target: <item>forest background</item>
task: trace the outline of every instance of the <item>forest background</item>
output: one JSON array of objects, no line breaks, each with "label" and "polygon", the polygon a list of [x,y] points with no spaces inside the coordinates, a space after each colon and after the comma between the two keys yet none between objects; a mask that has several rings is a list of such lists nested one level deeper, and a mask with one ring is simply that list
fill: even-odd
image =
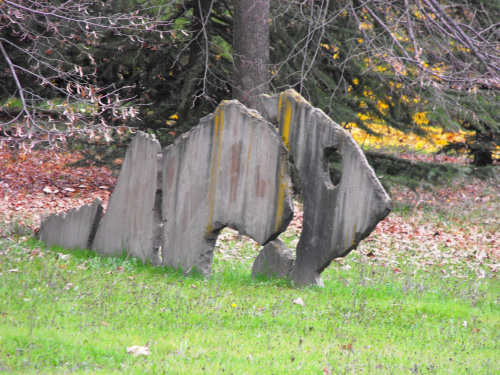
[{"label": "forest background", "polygon": [[197,124],[200,118],[212,112],[221,100],[235,98],[252,108],[257,94],[279,92],[292,87],[355,135],[361,131],[368,146],[383,135],[392,146],[405,146],[404,134],[434,138],[434,148],[427,151],[465,151],[471,155],[476,166],[491,165],[498,156],[500,67],[499,26],[500,2],[419,0],[369,1],[272,1],[167,1],[121,0],[105,2],[0,1],[0,80],[2,87],[0,102],[2,144],[21,144],[26,148],[61,145],[69,141],[113,142],[130,128],[154,132],[164,146],[172,142],[174,138]]}]

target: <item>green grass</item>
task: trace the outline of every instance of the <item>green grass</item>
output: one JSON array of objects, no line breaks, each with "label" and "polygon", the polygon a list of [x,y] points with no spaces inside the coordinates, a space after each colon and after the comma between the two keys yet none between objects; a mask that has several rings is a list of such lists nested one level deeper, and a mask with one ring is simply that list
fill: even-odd
[{"label": "green grass", "polygon": [[[184,277],[180,271],[145,265],[134,259],[99,258],[89,251],[68,252],[62,249],[46,250],[33,239],[9,240],[0,240],[0,371],[8,373],[79,373],[266,374],[349,374],[359,373],[382,374],[497,374],[500,370],[500,283],[489,270],[484,279],[477,279],[475,272],[461,271],[468,278],[445,277],[442,269],[456,264],[430,269],[426,272],[400,260],[398,274],[392,268],[355,253],[339,264],[331,265],[324,274],[325,287],[295,288],[288,280],[250,279],[253,247],[245,244],[234,257],[216,254],[212,276],[207,280],[200,277]],[[125,351],[132,345],[149,345],[152,355],[135,357]],[[298,296],[304,300],[305,307],[291,303]],[[237,244],[228,243],[225,255]]]}]

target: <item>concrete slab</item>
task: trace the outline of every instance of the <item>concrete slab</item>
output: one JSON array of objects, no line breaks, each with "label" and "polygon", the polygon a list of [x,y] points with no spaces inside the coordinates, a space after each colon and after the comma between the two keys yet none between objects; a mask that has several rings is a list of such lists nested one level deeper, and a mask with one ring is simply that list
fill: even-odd
[{"label": "concrete slab", "polygon": [[94,242],[93,247],[97,253],[105,255],[120,255],[124,252],[128,255],[138,257],[144,261],[148,260],[155,264],[159,263],[158,253],[161,233],[161,174],[161,147],[155,136],[140,132],[133,139],[128,148],[116,186],[110,198],[106,213],[98,229]]},{"label": "concrete slab", "polygon": [[48,247],[55,245],[70,249],[78,248],[81,249],[90,249],[103,211],[102,201],[98,198],[93,201],[92,205],[87,204],[78,209],[71,209],[58,215],[54,213],[42,219],[42,221],[38,236]]},{"label": "concrete slab", "polygon": [[[296,257],[290,277],[297,285],[322,284],[321,273],[333,259],[344,256],[357,247],[360,241],[368,236],[379,222],[388,215],[392,207],[391,201],[366,159],[362,151],[357,145],[350,134],[335,123],[322,111],[312,106],[293,89],[274,96],[262,96],[262,101],[268,121],[277,123],[283,141],[292,154],[293,161],[298,170],[302,186],[304,205],[303,230],[296,251]],[[339,180],[333,182],[329,174],[328,155],[336,155],[342,167],[342,173]]]},{"label": "concrete slab", "polygon": [[228,226],[252,238],[260,244],[264,244],[278,236],[287,226],[293,215],[290,180],[287,159],[288,153],[274,127],[263,119],[256,111],[249,110],[237,101],[225,101],[216,109],[215,113],[204,118],[197,127],[176,139],[175,143],[164,150],[163,171],[163,227],[162,260],[164,265],[179,267],[188,273],[194,269],[208,277],[210,273],[215,242],[221,229]]},{"label": "concrete slab", "polygon": [[288,277],[292,269],[294,261],[293,254],[281,240],[277,239],[277,240],[272,241],[265,245],[255,260],[253,266],[252,273],[252,277],[259,275],[264,275],[270,277]]}]

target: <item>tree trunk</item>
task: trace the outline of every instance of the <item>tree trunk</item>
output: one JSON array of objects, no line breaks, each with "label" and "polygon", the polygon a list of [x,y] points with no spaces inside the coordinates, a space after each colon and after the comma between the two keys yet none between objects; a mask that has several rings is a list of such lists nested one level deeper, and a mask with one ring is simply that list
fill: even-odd
[{"label": "tree trunk", "polygon": [[473,141],[469,146],[470,152],[473,156],[473,163],[475,167],[482,167],[494,164],[493,163],[493,154],[492,150],[494,147],[494,137],[493,132],[489,129],[487,125],[483,124],[487,130],[483,131],[477,129]]},{"label": "tree trunk", "polygon": [[234,11],[233,42],[233,47],[234,51],[233,58],[233,97],[250,108],[259,109],[257,98],[259,94],[265,93],[269,92],[269,15],[270,0],[235,0]]}]

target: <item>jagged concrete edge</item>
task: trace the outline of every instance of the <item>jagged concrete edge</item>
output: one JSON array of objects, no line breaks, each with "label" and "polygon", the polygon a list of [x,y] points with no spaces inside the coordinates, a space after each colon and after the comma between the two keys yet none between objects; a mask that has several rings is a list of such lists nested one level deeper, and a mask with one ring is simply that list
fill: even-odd
[{"label": "jagged concrete edge", "polygon": [[92,249],[94,239],[98,229],[101,220],[103,216],[104,206],[103,208],[102,202],[100,198],[96,198],[92,203],[92,206],[96,204],[99,205],[97,208],[96,214],[92,223],[91,226],[88,243],[88,249]]},{"label": "jagged concrete edge", "polygon": [[[293,267],[294,260],[292,250],[285,245],[279,238],[269,242],[261,248],[259,253],[257,257],[255,258],[252,269],[251,277],[254,278],[258,276],[273,277],[288,277]],[[270,270],[268,262],[265,254],[269,251],[270,248],[276,249],[275,251],[283,250],[281,255],[288,258],[291,264],[287,273],[281,274],[277,274],[276,270]],[[281,268],[285,268],[285,263],[280,264]]]}]

